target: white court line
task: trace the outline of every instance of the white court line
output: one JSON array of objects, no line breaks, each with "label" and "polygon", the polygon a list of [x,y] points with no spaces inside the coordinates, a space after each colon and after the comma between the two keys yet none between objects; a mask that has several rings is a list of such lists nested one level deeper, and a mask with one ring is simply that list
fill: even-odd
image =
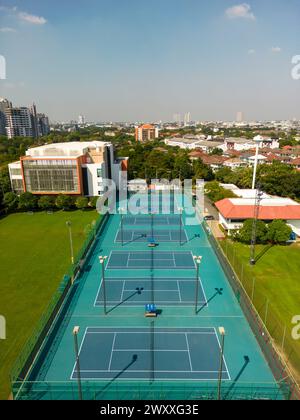
[{"label": "white court line", "polygon": [[[178,289],[159,289],[155,288],[155,292],[174,292],[178,293],[179,292]],[[134,289],[125,289],[124,292],[135,292],[138,290]],[[151,289],[142,289],[144,290],[139,290],[144,293],[145,292],[150,292],[153,290]]]},{"label": "white court line", "polygon": [[128,252],[127,257],[127,261],[126,268],[129,268],[129,262],[131,259],[131,252]]},{"label": "white court line", "polygon": [[124,280],[123,283],[121,295],[121,301],[120,299],[121,303],[123,301],[123,297],[125,289],[126,280]]},{"label": "white court line", "polygon": [[111,367],[113,355],[115,343],[117,335],[117,333],[114,333],[114,336],[112,345],[110,358],[109,362],[108,371],[111,371]]},{"label": "white court line", "polygon": [[[231,380],[231,375],[230,375],[228,367],[225,359],[225,355],[223,355],[223,360],[227,375],[228,375],[229,380]],[[214,328],[215,332],[215,333],[219,347],[221,353],[221,345],[218,334],[217,333],[216,328]],[[223,371],[222,372],[223,374]]]},{"label": "white court line", "polygon": [[179,297],[180,303],[182,303],[182,299],[180,287],[179,281],[177,279],[177,285]]},{"label": "white court line", "polygon": [[109,266],[112,255],[113,250],[112,252],[111,250],[109,256],[105,270],[106,268],[107,270],[108,265]]},{"label": "white court line", "polygon": [[199,280],[203,295],[204,299],[205,306],[208,307],[209,307],[209,305],[207,297],[205,292],[203,283],[202,282],[200,274],[199,276]]},{"label": "white court line", "polygon": [[116,353],[117,352],[137,352],[146,352],[150,353],[155,352],[161,352],[182,353],[186,353],[189,351],[187,350],[158,350],[140,349],[121,349],[119,350],[117,349],[112,350]]},{"label": "white court line", "polygon": [[[178,281],[184,283],[194,283],[195,281],[195,277],[156,277],[155,280],[157,282],[159,281],[174,282]],[[129,277],[124,279],[126,280],[124,281],[135,281],[133,282],[142,281],[149,282],[152,280],[148,277]],[[123,282],[124,278],[125,277],[112,277],[110,278],[106,277],[106,282]]]},{"label": "white court line", "polygon": [[185,334],[187,347],[188,351],[189,359],[191,370],[192,373],[193,371],[192,361],[191,359],[190,348],[189,344],[188,337],[187,333]]},{"label": "white court line", "polygon": [[100,295],[103,281],[103,277],[102,276],[100,283],[100,285],[97,291],[96,297],[94,303],[94,307],[98,307],[101,305],[99,305],[101,302]]},{"label": "white court line", "polygon": [[[78,355],[78,356],[80,360],[80,356],[82,348],[86,338],[86,336],[88,333],[88,328],[90,327],[86,327],[83,337],[82,341],[79,348]],[[74,379],[73,378],[77,364],[77,360],[75,360],[74,366],[72,372],[70,379]],[[74,358],[76,359],[76,357]],[[81,370],[80,371],[81,373]]]},{"label": "white court line", "polygon": [[[139,334],[149,335],[149,332],[139,332],[127,331],[123,332],[121,331],[117,331],[117,334]],[[163,334],[184,335],[187,333],[181,332],[177,333],[173,332],[161,332],[155,331],[155,335],[158,334]],[[191,332],[187,334],[200,335],[215,335],[215,332],[201,332],[203,333],[197,332]],[[87,334],[95,335],[96,334],[114,334],[114,332],[112,331],[108,332],[102,331],[98,331],[100,332],[87,332]],[[136,328],[142,328],[140,327],[133,327]],[[107,328],[112,328],[110,327],[104,327]]]},{"label": "white court line", "polygon": [[[174,301],[170,300],[166,301],[157,299],[155,299],[156,303],[160,305],[164,305],[168,307],[168,309],[172,307],[172,308],[176,308],[177,307],[181,309],[186,308],[190,308],[190,307],[195,305],[195,301],[183,301],[184,305],[181,305],[179,301],[180,300]],[[142,301],[139,305],[127,303],[126,307],[131,309],[134,308],[141,308],[144,304]],[[114,301],[110,300],[106,302],[110,305],[115,305],[120,303],[120,301]],[[199,304],[201,304],[205,305],[207,303],[203,301],[203,302],[199,301]],[[102,306],[99,302],[96,306],[98,308]],[[122,316],[112,316],[116,318],[121,317]],[[192,316],[188,317],[182,317],[187,318],[193,318]],[[89,315],[85,316],[89,318]],[[134,315],[130,317],[134,318]],[[128,317],[127,314],[126,317]]]},{"label": "white court line", "polygon": [[[218,371],[192,371],[194,372],[188,371],[177,371],[179,370],[174,371],[160,370],[155,370],[155,372],[160,373],[173,373],[171,374],[182,373],[188,374],[195,373],[208,373],[217,374],[220,372]],[[119,370],[113,370],[109,371],[103,370],[81,370],[81,372],[90,373],[118,373],[121,371]],[[151,370],[130,370],[130,373],[144,373],[151,372]],[[226,371],[221,372],[226,374]],[[216,381],[218,378],[212,380]],[[132,380],[134,379],[130,378],[128,379]],[[177,377],[176,379],[172,379],[177,381]],[[93,379],[98,379],[96,378],[90,378]],[[203,381],[206,380],[207,379],[203,379]]]}]

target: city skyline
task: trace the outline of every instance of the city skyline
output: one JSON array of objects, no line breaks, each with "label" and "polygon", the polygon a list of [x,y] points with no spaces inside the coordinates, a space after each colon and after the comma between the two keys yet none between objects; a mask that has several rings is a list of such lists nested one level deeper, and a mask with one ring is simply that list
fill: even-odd
[{"label": "city skyline", "polygon": [[[53,2],[32,0],[25,2],[8,0],[0,8],[0,21],[1,53],[7,60],[7,80],[0,80],[0,96],[26,107],[34,101],[54,121],[68,121],[84,115],[87,121],[170,121],[173,114],[190,112],[194,120],[234,120],[238,111],[242,110],[247,120],[271,120],[300,119],[299,81],[291,79],[292,56],[299,54],[297,41],[299,37],[298,20],[300,9],[298,1],[291,0],[288,5],[280,0],[251,1],[247,3],[215,0],[205,4],[192,0],[167,0],[162,3],[155,0],[150,5],[146,2],[115,0],[110,2],[90,0],[88,8],[82,0],[74,4],[67,0],[55,8]],[[286,30],[278,31],[279,25]]]}]

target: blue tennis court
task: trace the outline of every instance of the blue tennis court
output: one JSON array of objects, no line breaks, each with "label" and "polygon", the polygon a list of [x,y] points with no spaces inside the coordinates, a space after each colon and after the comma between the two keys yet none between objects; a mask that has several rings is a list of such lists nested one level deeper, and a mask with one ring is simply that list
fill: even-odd
[{"label": "blue tennis court", "polygon": [[152,221],[154,226],[178,226],[180,223],[180,215],[175,215],[171,214],[173,215],[156,215],[152,216],[150,215],[124,216],[123,221],[124,225],[137,226],[144,226],[144,225],[148,226],[152,224]]},{"label": "blue tennis court", "polygon": [[[182,229],[181,234],[179,230],[144,230],[138,229],[140,230],[123,230],[123,243],[144,242],[148,242],[152,237],[156,243],[169,242],[180,242],[178,241],[187,242],[187,237],[186,233],[184,229]],[[122,234],[121,230],[119,230],[116,237],[115,242],[120,244],[122,241]]]},{"label": "blue tennis court", "polygon": [[123,269],[125,268],[136,269],[195,269],[196,266],[194,260],[192,252],[186,251],[171,252],[167,251],[157,251],[154,250],[150,251],[134,251],[130,252],[126,251],[112,251],[109,258],[106,269]]},{"label": "blue tennis court", "polygon": [[[80,364],[80,375],[83,380],[116,380],[147,380],[151,379],[171,381],[214,381],[218,379],[220,363],[220,344],[215,328],[209,328],[124,328],[87,328],[81,344],[79,356]],[[224,358],[222,376],[224,381],[230,380],[230,375]],[[78,376],[76,363],[70,378],[74,381]]]},{"label": "blue tennis court", "polygon": [[[190,306],[195,305],[195,299],[196,289],[195,278],[143,278],[132,278],[128,279],[120,278],[106,278],[106,297],[108,306],[120,305],[118,304],[133,306],[143,306],[151,302],[153,297],[152,288],[153,286],[154,300],[157,305],[170,306]],[[201,282],[199,279],[199,288],[198,301],[200,306],[207,306],[207,299]],[[103,306],[103,290],[100,286],[94,306]]]}]

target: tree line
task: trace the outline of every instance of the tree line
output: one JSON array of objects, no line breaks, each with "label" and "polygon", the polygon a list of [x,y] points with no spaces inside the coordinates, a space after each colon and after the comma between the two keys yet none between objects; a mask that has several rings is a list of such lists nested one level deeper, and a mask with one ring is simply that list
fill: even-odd
[{"label": "tree line", "polygon": [[91,209],[95,209],[97,203],[98,197],[86,198],[88,197],[77,197],[66,195],[51,196],[43,195],[39,197],[28,192],[24,193],[19,196],[12,192],[8,192],[4,194],[3,203],[8,212],[25,211],[30,211],[41,210],[48,211],[57,209],[66,211],[74,209],[84,210]]}]

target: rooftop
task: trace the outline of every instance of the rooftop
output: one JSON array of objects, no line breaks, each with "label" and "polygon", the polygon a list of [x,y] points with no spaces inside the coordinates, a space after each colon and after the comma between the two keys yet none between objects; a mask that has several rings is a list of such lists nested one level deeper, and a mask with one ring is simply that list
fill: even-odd
[{"label": "rooftop", "polygon": [[[272,197],[261,199],[259,214],[258,218],[261,220],[300,220],[300,204],[288,198]],[[231,199],[225,199],[216,203],[216,207],[225,219],[250,219],[254,217],[255,207],[255,199],[250,198],[233,198]]]},{"label": "rooftop", "polygon": [[95,141],[88,142],[75,142],[65,143],[49,144],[34,148],[30,148],[26,153],[26,156],[37,157],[78,157],[83,155],[88,152],[89,149],[93,149],[102,148],[106,146],[110,146],[112,144],[107,142]]}]

